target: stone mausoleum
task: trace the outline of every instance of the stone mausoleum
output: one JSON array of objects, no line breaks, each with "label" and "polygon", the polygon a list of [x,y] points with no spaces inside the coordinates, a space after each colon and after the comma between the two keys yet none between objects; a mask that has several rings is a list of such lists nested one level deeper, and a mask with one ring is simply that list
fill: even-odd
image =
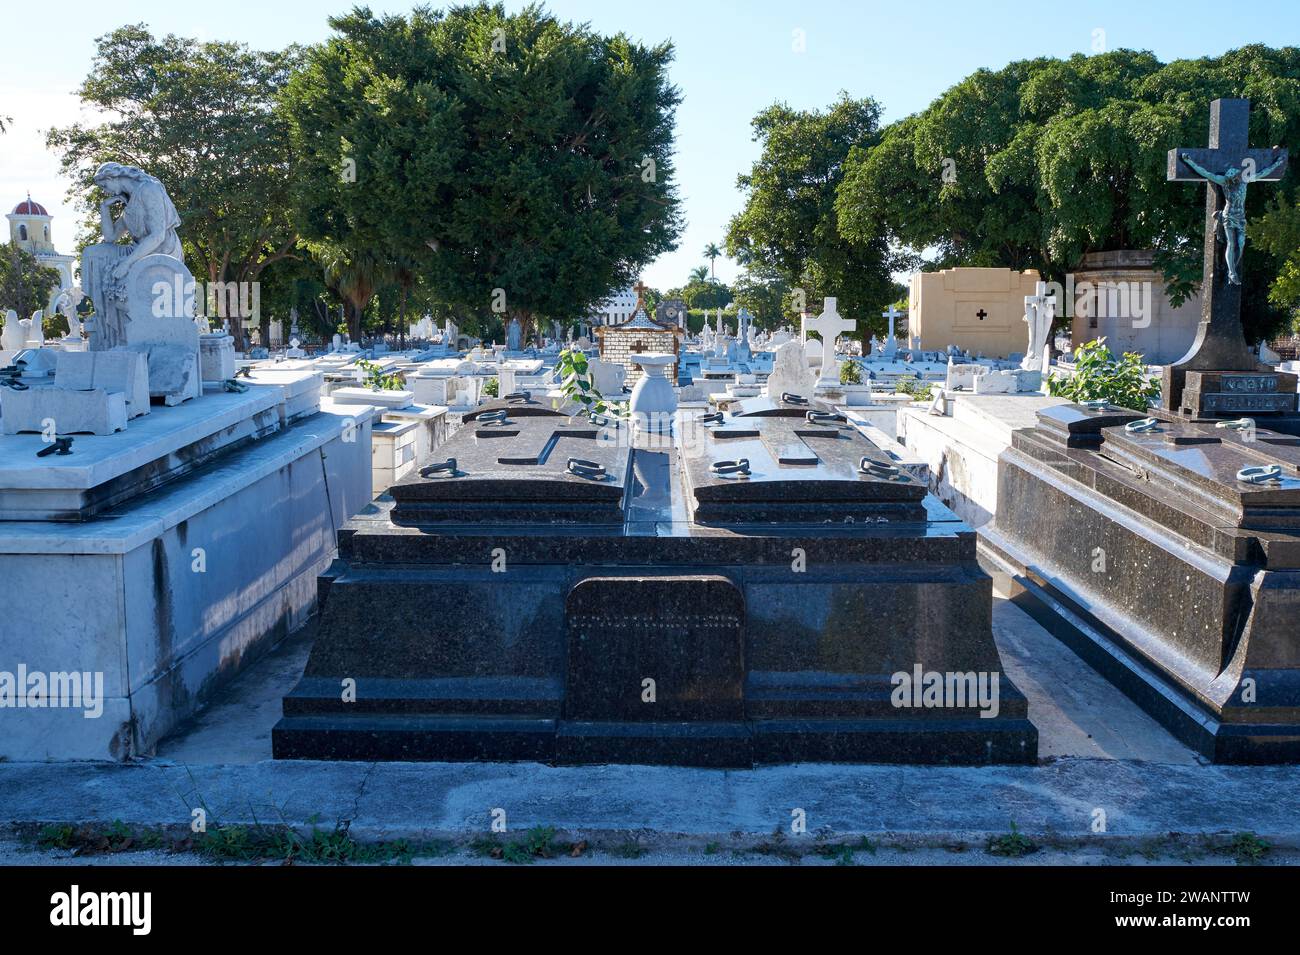
[{"label": "stone mausoleum", "polygon": [[1086,253],[1070,277],[1073,283],[1072,348],[1103,336],[1113,353],[1135,352],[1142,355],[1147,364],[1159,365],[1175,363],[1186,354],[1195,340],[1201,317],[1201,300],[1198,292],[1178,306],[1172,305],[1163,274],[1153,267],[1154,252],[1138,250]]},{"label": "stone mausoleum", "polygon": [[972,355],[1005,358],[1013,354],[1023,354],[1026,348],[1025,297],[1034,295],[1040,276],[1036,270],[1017,271],[1000,268],[968,268],[962,267],[934,272],[918,272],[911,276],[908,311],[910,335],[919,339],[921,349],[938,351],[954,345]]},{"label": "stone mausoleum", "polygon": [[[677,324],[662,324],[649,316],[644,305],[644,285],[637,285],[637,307],[631,319],[618,325],[599,326],[595,328],[601,360],[623,365],[626,370],[626,381],[631,384],[643,374],[641,366],[631,360],[631,356],[642,353],[670,354],[680,357],[681,344],[686,332]],[[668,369],[667,376],[670,381],[676,381],[679,362],[674,362]]]}]

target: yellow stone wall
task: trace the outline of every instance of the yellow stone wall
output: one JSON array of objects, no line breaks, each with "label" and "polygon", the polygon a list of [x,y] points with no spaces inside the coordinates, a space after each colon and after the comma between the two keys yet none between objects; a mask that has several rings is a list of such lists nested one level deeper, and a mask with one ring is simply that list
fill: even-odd
[{"label": "yellow stone wall", "polygon": [[1017,271],[1001,268],[953,268],[945,271],[913,273],[910,284],[908,326],[910,335],[919,336],[921,349],[940,350],[951,344],[977,355],[981,353],[986,357],[1005,357],[1012,353],[1024,353],[1028,343],[1028,328],[1024,320],[1024,297],[1033,294],[1041,275],[1035,270]]},{"label": "yellow stone wall", "polygon": [[[659,331],[644,329],[625,329],[615,326],[603,326],[596,330],[599,337],[599,349],[602,360],[623,364],[627,372],[626,383],[630,385],[643,374],[641,367],[630,360],[631,355],[637,353],[655,353],[678,354],[677,334],[671,330]],[[676,384],[678,363],[674,362],[668,369],[667,378]]]}]

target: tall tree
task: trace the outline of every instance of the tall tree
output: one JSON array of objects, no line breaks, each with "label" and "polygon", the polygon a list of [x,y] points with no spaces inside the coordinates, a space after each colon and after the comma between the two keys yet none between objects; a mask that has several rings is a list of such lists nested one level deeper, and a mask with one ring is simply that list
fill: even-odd
[{"label": "tall tree", "polygon": [[1269,204],[1268,211],[1250,225],[1250,237],[1258,247],[1280,259],[1282,263],[1269,293],[1271,304],[1291,314],[1290,332],[1300,332],[1300,201],[1286,203],[1275,200]]},{"label": "tall tree", "polygon": [[59,287],[60,276],[57,271],[40,264],[36,257],[21,249],[15,241],[0,247],[0,313],[10,309],[14,310],[20,318],[29,318],[36,309],[45,309],[54,290]]},{"label": "tall tree", "polygon": [[[87,212],[86,229],[92,233],[97,227],[98,192],[92,185],[93,170],[104,161],[124,162],[141,167],[163,181],[182,219],[180,232],[188,264],[197,280],[212,282],[256,282],[268,266],[295,255],[296,236],[288,221],[289,163],[287,129],[276,113],[275,99],[300,53],[295,47],[282,52],[258,52],[238,43],[206,42],[171,35],[156,39],[145,25],[126,25],[98,38],[96,57],[79,93],[82,103],[95,109],[94,120],[49,131],[46,142],[61,154],[63,172],[74,181],[74,193]],[[238,321],[231,330],[242,337]]]},{"label": "tall tree", "polygon": [[316,243],[313,250],[323,269],[325,286],[343,302],[347,313],[349,335],[353,342],[361,341],[364,333],[362,316],[381,284],[391,277],[391,266],[374,250],[352,249],[342,245]]},{"label": "tall tree", "polygon": [[716,278],[716,272],[715,267],[716,263],[716,259],[722,255],[722,251],[716,243],[709,242],[704,251],[704,256],[710,261],[710,278]]},{"label": "tall tree", "polygon": [[851,148],[877,144],[880,108],[872,98],[853,100],[845,93],[828,110],[797,111],[783,104],[772,105],[752,120],[754,139],[762,143],[761,155],[749,172],[738,177],[738,184],[745,196],[745,208],[731,220],[726,237],[727,251],[744,266],[776,276],[793,289],[801,289],[810,307],[825,294],[838,296],[841,314],[859,319],[859,332],[865,332],[888,299],[892,273],[907,264],[890,250],[883,238],[849,242],[840,232],[836,196]]},{"label": "tall tree", "polygon": [[643,46],[620,34],[609,38],[557,20],[534,5],[508,16],[502,5],[477,4],[436,11],[418,7],[408,16],[377,17],[363,7],[329,21],[337,34],[313,51],[282,97],[299,161],[295,199],[296,221],[309,244],[338,246],[354,254],[366,249],[386,260],[407,256],[415,271],[440,296],[469,310],[495,309],[501,317],[519,317],[528,336],[537,317],[566,319],[585,314],[613,290],[630,284],[642,266],[676,245],[680,206],[673,183],[672,129],[679,92],[667,81],[672,45]]},{"label": "tall tree", "polygon": [[762,329],[773,330],[796,316],[791,307],[790,287],[779,277],[766,277],[750,269],[742,273],[736,280],[733,291],[734,300],[739,307],[743,307],[754,316],[757,326]]}]

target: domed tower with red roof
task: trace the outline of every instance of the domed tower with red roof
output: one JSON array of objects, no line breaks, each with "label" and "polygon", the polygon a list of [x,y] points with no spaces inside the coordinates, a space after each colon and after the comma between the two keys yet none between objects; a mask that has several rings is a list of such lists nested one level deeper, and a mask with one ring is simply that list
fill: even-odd
[{"label": "domed tower with red roof", "polygon": [[51,230],[52,217],[44,206],[32,200],[29,193],[26,199],[18,203],[6,217],[9,223],[10,241],[33,256],[42,264],[59,272],[60,284],[51,294],[50,309],[62,290],[74,287],[73,264],[75,260],[74,256],[59,254],[52,241]]}]

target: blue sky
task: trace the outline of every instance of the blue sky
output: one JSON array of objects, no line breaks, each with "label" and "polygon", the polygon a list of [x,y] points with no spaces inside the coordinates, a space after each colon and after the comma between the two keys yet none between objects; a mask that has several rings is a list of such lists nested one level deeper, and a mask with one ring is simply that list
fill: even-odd
[{"label": "blue sky", "polygon": [[[701,251],[709,241],[722,242],[727,221],[741,206],[734,180],[758,155],[748,123],[755,113],[778,99],[798,108],[824,107],[842,90],[881,101],[887,122],[913,113],[974,70],[1035,56],[1094,52],[1095,44],[1152,50],[1161,60],[1212,55],[1255,41],[1279,46],[1300,44],[1300,3],[1213,3],[1206,0],[1130,0],[1119,2],[877,2],[843,0],[688,2],[681,0],[551,0],[546,6],[563,19],[589,22],[602,32],[623,32],[649,43],[671,38],[677,48],[673,79],[684,95],[677,126],[678,174],[687,223],[678,249],[646,268],[645,281],[660,289],[682,284],[690,268],[704,263]],[[226,0],[219,4],[190,4],[167,0],[135,0],[122,4],[65,0],[57,5],[13,4],[5,12],[4,70],[0,73],[0,115],[13,115],[16,128],[0,139],[0,203],[7,211],[28,190],[55,214],[55,240],[64,252],[73,248],[75,226],[55,157],[44,150],[42,130],[76,120],[80,110],[72,91],[85,76],[94,53],[94,38],[125,22],[146,22],[155,32],[241,41],[262,49],[318,41],[329,34],[325,17],[349,5],[315,0]],[[376,12],[404,12],[411,4],[372,3]],[[719,259],[718,277],[728,281],[736,273],[733,264]]]}]

